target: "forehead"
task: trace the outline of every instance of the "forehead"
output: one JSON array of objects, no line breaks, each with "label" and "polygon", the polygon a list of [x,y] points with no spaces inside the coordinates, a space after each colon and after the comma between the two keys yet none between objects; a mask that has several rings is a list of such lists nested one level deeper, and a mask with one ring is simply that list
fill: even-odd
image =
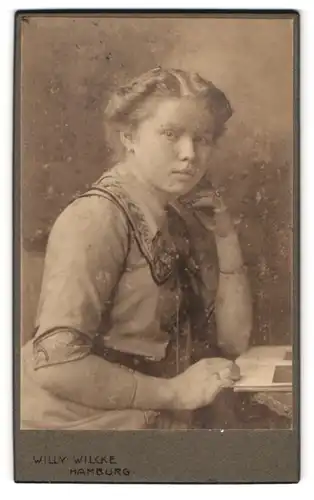
[{"label": "forehead", "polygon": [[152,109],[149,120],[152,126],[174,126],[193,131],[198,129],[211,131],[214,124],[213,116],[206,105],[206,101],[204,99],[192,97],[183,97],[179,98],[165,98],[154,103]]}]

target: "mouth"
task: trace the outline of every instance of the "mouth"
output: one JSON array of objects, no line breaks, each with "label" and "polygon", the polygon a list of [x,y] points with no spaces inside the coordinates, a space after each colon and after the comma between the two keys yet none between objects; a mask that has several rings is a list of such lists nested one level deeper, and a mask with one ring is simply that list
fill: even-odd
[{"label": "mouth", "polygon": [[181,170],[173,170],[172,172],[173,174],[185,177],[193,177],[194,173],[193,171]]}]

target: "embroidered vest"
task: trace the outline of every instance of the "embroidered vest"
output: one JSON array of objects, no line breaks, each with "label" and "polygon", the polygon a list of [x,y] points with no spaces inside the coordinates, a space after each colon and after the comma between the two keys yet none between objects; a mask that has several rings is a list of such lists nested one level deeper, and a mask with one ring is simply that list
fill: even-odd
[{"label": "embroidered vest", "polygon": [[[114,202],[123,212],[126,217],[134,235],[139,248],[149,265],[153,279],[159,285],[164,283],[175,269],[176,265],[176,261],[179,257],[178,253],[178,249],[172,238],[166,238],[164,234],[159,231],[153,236],[146,221],[145,215],[141,209],[130,197],[127,191],[119,181],[109,174],[105,174],[100,180],[94,184],[91,189],[78,197],[86,197],[96,195],[104,197]],[[197,267],[191,257],[190,268],[194,267],[194,271],[197,272]],[[188,245],[186,244],[185,253],[189,253]]]},{"label": "embroidered vest", "polygon": [[172,220],[170,238],[158,231],[156,235],[152,235],[144,214],[140,207],[133,201],[127,191],[119,181],[108,172],[101,179],[92,185],[91,189],[77,197],[101,196],[114,202],[124,213],[140,250],[149,265],[152,277],[158,285],[165,283],[172,273],[175,273],[182,291],[183,298],[180,308],[180,325],[188,321],[191,327],[191,334],[194,339],[203,337],[208,340],[206,329],[214,309],[213,304],[209,309],[205,308],[200,291],[201,279],[200,269],[192,252],[188,230],[187,226],[175,206],[168,205],[169,216]]}]

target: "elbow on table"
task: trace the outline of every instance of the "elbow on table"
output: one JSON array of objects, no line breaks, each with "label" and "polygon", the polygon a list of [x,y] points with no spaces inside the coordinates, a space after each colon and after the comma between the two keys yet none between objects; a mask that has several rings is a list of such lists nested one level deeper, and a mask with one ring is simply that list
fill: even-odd
[{"label": "elbow on table", "polygon": [[248,350],[249,344],[246,340],[241,342],[233,343],[220,342],[218,345],[222,352],[224,354],[229,357],[230,356],[235,357],[235,358],[239,356]]},{"label": "elbow on table", "polygon": [[248,350],[250,343],[251,327],[245,328],[247,329],[242,329],[240,334],[236,335],[236,334],[225,336],[227,335],[221,335],[218,339],[218,346],[224,354],[235,357],[239,356]]}]

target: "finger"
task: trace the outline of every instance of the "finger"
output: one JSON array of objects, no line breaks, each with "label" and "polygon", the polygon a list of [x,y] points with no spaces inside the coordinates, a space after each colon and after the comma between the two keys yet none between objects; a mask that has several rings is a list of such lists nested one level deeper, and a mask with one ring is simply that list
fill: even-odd
[{"label": "finger", "polygon": [[195,210],[200,210],[211,209],[216,214],[223,213],[227,211],[227,208],[225,204],[224,205],[221,201],[215,202],[210,202],[207,200],[203,199],[195,202],[190,206]]},{"label": "finger", "polygon": [[234,387],[235,383],[236,382],[230,379],[226,379],[225,381],[224,379],[221,385],[221,388],[224,389],[230,388]]},{"label": "finger", "polygon": [[239,380],[241,377],[240,367],[235,363],[233,363],[231,369],[230,377],[235,381]]},{"label": "finger", "polygon": [[215,207],[214,197],[210,197],[206,196],[208,197],[203,197],[195,199],[191,202],[191,205],[195,208],[211,207]]},{"label": "finger", "polygon": [[232,380],[231,373],[231,371],[229,367],[225,367],[218,366],[220,367],[215,366],[217,367],[209,367],[207,368],[208,378],[211,379],[212,377],[216,377],[218,381],[219,380]]},{"label": "finger", "polygon": [[213,189],[200,189],[198,190],[193,195],[193,199],[198,199],[204,197],[214,197],[215,195],[215,190]]},{"label": "finger", "polygon": [[223,197],[219,189],[207,189],[205,190],[200,190],[197,192],[196,193],[194,197],[196,199],[204,197],[211,197],[215,200],[222,200],[223,198]]},{"label": "finger", "polygon": [[234,370],[233,367],[227,367],[222,369],[218,372],[220,377],[222,380],[235,381],[239,380],[240,376],[240,374],[238,370]]},{"label": "finger", "polygon": [[208,366],[207,369],[208,377],[212,377],[214,374],[218,373],[220,378],[223,379],[231,379],[231,369],[230,367],[225,365],[221,365],[217,366],[213,365],[214,366]]},{"label": "finger", "polygon": [[219,373],[216,373],[215,375],[217,387],[217,389],[221,390],[226,388],[230,388],[233,387],[235,382],[230,378],[225,378],[221,377]]}]

